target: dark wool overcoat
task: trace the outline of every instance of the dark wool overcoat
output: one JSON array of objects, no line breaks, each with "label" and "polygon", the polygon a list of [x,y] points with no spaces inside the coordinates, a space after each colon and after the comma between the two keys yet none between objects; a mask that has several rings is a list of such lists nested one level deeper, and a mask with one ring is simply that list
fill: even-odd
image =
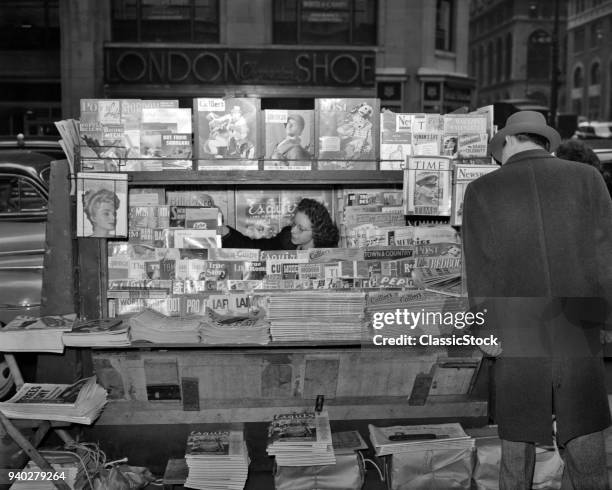
[{"label": "dark wool overcoat", "polygon": [[551,444],[552,440],[551,420],[553,411],[557,420],[558,442],[562,445],[574,437],[604,429],[611,423],[605,385],[600,332],[609,322],[609,306],[612,301],[612,202],[600,173],[589,165],[561,160],[542,150],[529,150],[514,155],[499,169],[474,181],[467,186],[464,202],[463,234],[467,288],[473,308],[485,311],[486,323],[478,334],[498,335],[503,350],[494,367],[496,404],[495,411],[501,439]]}]

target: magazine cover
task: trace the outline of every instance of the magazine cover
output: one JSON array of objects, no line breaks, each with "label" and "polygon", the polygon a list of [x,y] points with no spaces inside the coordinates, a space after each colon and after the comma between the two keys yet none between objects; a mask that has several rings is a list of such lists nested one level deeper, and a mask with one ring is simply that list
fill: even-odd
[{"label": "magazine cover", "polygon": [[77,174],[77,237],[127,237],[128,233],[127,221],[128,209],[127,174],[99,173],[78,173]]},{"label": "magazine cover", "polygon": [[126,150],[125,160],[121,162],[120,171],[140,170],[140,137],[142,106],[142,101],[138,99],[120,99],[120,108],[121,114],[120,118],[123,131],[122,136],[124,146]]},{"label": "magazine cover", "polygon": [[[227,169],[232,168],[247,169],[254,165],[257,170],[257,162],[242,163],[246,160],[254,160],[260,157],[259,140],[259,126],[260,98],[197,98],[193,100],[194,123],[194,138],[195,156],[198,160],[198,168],[206,169],[219,168]],[[213,160],[225,160],[239,160],[229,165],[219,165]]]},{"label": "magazine cover", "polygon": [[460,133],[458,137],[457,153],[460,158],[483,158],[487,156],[487,152],[488,142],[486,133]]},{"label": "magazine cover", "polygon": [[391,111],[385,111],[380,115],[381,123],[380,128],[381,132],[380,139],[380,170],[399,170],[404,168],[406,157],[411,156],[412,140],[412,121],[413,115],[405,113],[395,113]]},{"label": "magazine cover", "polygon": [[171,108],[161,108],[142,108],[142,115],[140,145],[140,150],[143,158],[141,170],[192,169],[192,147],[191,143],[192,125],[191,109]]},{"label": "magazine cover", "polygon": [[414,114],[412,121],[412,155],[418,156],[419,155],[440,155],[441,149],[443,130],[443,119],[441,115],[437,114]]},{"label": "magazine cover", "polygon": [[314,110],[264,110],[265,155],[264,170],[311,170],[311,161],[314,155]]},{"label": "magazine cover", "polygon": [[186,456],[203,455],[229,455],[229,431],[213,432],[194,432],[189,433],[187,443]]},{"label": "magazine cover", "polygon": [[450,159],[446,157],[409,157],[408,166],[404,173],[404,214],[450,216],[451,194],[451,174]]},{"label": "magazine cover", "polygon": [[322,98],[315,101],[315,114],[316,122],[315,126],[317,145],[316,156],[318,160],[319,169],[376,169],[376,162],[378,158],[380,118],[379,113],[379,100],[372,98]]},{"label": "magazine cover", "polygon": [[281,209],[280,200],[280,192],[276,190],[239,190],[236,191],[236,203],[235,207],[236,213],[236,229],[247,236],[254,239],[274,237],[280,230]]},{"label": "magazine cover", "polygon": [[463,200],[466,188],[469,183],[486,174],[494,171],[501,167],[497,165],[474,165],[456,164],[454,171],[454,179],[452,193],[451,220],[450,225],[462,225],[462,216]]},{"label": "magazine cover", "polygon": [[126,157],[127,151],[122,140],[123,130],[121,118],[121,101],[113,99],[80,99],[79,137],[79,148],[82,171],[119,171],[122,159]]}]

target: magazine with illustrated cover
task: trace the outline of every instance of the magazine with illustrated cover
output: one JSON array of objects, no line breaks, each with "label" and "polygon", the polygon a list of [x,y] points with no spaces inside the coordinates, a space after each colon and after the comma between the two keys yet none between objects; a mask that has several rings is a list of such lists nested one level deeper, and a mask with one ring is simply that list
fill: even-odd
[{"label": "magazine with illustrated cover", "polygon": [[[253,163],[242,163],[246,161],[253,161],[260,157],[259,140],[259,115],[261,103],[259,98],[197,98],[193,100],[194,124],[194,140],[195,156],[198,161],[198,169],[206,169],[217,168],[215,160],[235,160],[227,165],[222,165],[223,168],[239,168],[244,169],[251,168]],[[256,170],[258,162],[254,162]]]},{"label": "magazine with illustrated cover", "polygon": [[315,126],[317,147],[315,152],[319,170],[344,169],[362,169],[375,170],[378,157],[380,130],[380,100],[372,98],[323,98],[315,100]]},{"label": "magazine with illustrated cover", "polygon": [[226,223],[229,215],[230,205],[229,207],[230,197],[233,199],[233,191],[219,190],[208,190],[204,191],[166,191],[166,201],[168,205],[174,206],[197,207],[206,207],[217,208],[221,211]]},{"label": "magazine with illustrated cover", "polygon": [[127,332],[129,326],[123,323],[121,319],[113,318],[103,318],[105,319],[83,320],[78,320],[75,324],[73,328],[69,333],[71,335],[87,335],[95,333],[111,333],[115,334]]},{"label": "magazine with illustrated cover", "polygon": [[407,168],[404,172],[404,214],[450,216],[451,194],[451,174],[450,159],[446,157],[418,157],[414,156],[408,159]]},{"label": "magazine with illustrated cover", "polygon": [[192,146],[191,142],[192,124],[191,109],[173,108],[143,108],[142,113],[140,141],[140,149],[143,160],[141,170],[146,171],[181,169],[192,169]]},{"label": "magazine with illustrated cover", "polygon": [[236,198],[236,202],[235,206],[236,214],[235,221],[237,230],[252,239],[271,238],[275,236],[281,229],[281,215],[280,192],[277,190],[239,190],[235,192]]},{"label": "magazine with illustrated cover", "polygon": [[113,173],[88,173],[78,172],[77,177],[77,237],[128,237],[128,207],[127,174]]},{"label": "magazine with illustrated cover", "polygon": [[311,162],[314,155],[314,110],[264,110],[265,155],[264,170],[311,170]]},{"label": "magazine with illustrated cover", "polygon": [[268,429],[268,447],[272,446],[277,443],[295,445],[315,446],[330,445],[332,442],[331,430],[329,428],[329,419],[326,412],[317,413],[313,412],[300,412],[302,413],[280,414],[275,415]]},{"label": "magazine with illustrated cover", "polygon": [[187,442],[186,456],[203,455],[229,455],[230,440],[230,435],[229,431],[211,432],[196,432],[194,431],[189,434]]},{"label": "magazine with illustrated cover", "polygon": [[381,113],[380,117],[381,121],[380,132],[380,170],[399,170],[404,168],[406,157],[410,156],[412,152],[412,124],[413,114],[403,113],[397,113],[390,111],[386,111]]},{"label": "magazine with illustrated cover", "polygon": [[117,99],[80,99],[79,137],[79,148],[81,164],[81,171],[104,172],[116,172],[120,170],[122,159],[126,158],[127,152],[122,140],[123,128],[121,120],[121,101]]},{"label": "magazine with illustrated cover", "polygon": [[501,168],[497,165],[474,165],[456,164],[454,171],[454,180],[452,192],[451,220],[450,225],[460,226],[462,223],[463,201],[467,185],[481,176]]}]

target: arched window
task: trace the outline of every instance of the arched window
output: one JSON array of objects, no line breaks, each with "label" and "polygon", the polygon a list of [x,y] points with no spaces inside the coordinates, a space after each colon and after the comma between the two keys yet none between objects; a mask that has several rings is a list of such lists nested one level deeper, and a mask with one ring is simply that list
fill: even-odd
[{"label": "arched window", "polygon": [[494,69],[494,52],[493,43],[489,42],[487,50],[487,82],[489,86],[493,83]]},{"label": "arched window", "polygon": [[601,83],[600,62],[596,61],[592,63],[590,70],[590,77],[589,81],[590,85],[598,85]]},{"label": "arched window", "polygon": [[584,80],[583,71],[581,66],[577,66],[574,70],[573,77],[573,88],[582,88],[583,86]]},{"label": "arched window", "polygon": [[513,41],[512,34],[508,33],[506,36],[505,59],[505,79],[510,81],[512,74],[512,67],[513,47],[512,45]]},{"label": "arched window", "polygon": [[503,52],[502,41],[501,37],[497,39],[496,46],[496,79],[499,83],[502,79],[503,65]]},{"label": "arched window", "polygon": [[545,31],[541,30],[537,30],[530,35],[528,39],[527,52],[527,79],[546,79],[550,76],[551,70],[551,36]]}]

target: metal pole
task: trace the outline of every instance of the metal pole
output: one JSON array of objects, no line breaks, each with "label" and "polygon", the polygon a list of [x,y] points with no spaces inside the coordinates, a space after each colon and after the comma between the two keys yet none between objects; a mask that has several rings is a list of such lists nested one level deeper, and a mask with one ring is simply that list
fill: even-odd
[{"label": "metal pole", "polygon": [[555,128],[557,125],[557,120],[558,100],[559,70],[558,66],[559,62],[559,0],[555,0],[554,21],[552,39],[552,60],[551,75],[550,98],[550,107],[549,124]]}]

